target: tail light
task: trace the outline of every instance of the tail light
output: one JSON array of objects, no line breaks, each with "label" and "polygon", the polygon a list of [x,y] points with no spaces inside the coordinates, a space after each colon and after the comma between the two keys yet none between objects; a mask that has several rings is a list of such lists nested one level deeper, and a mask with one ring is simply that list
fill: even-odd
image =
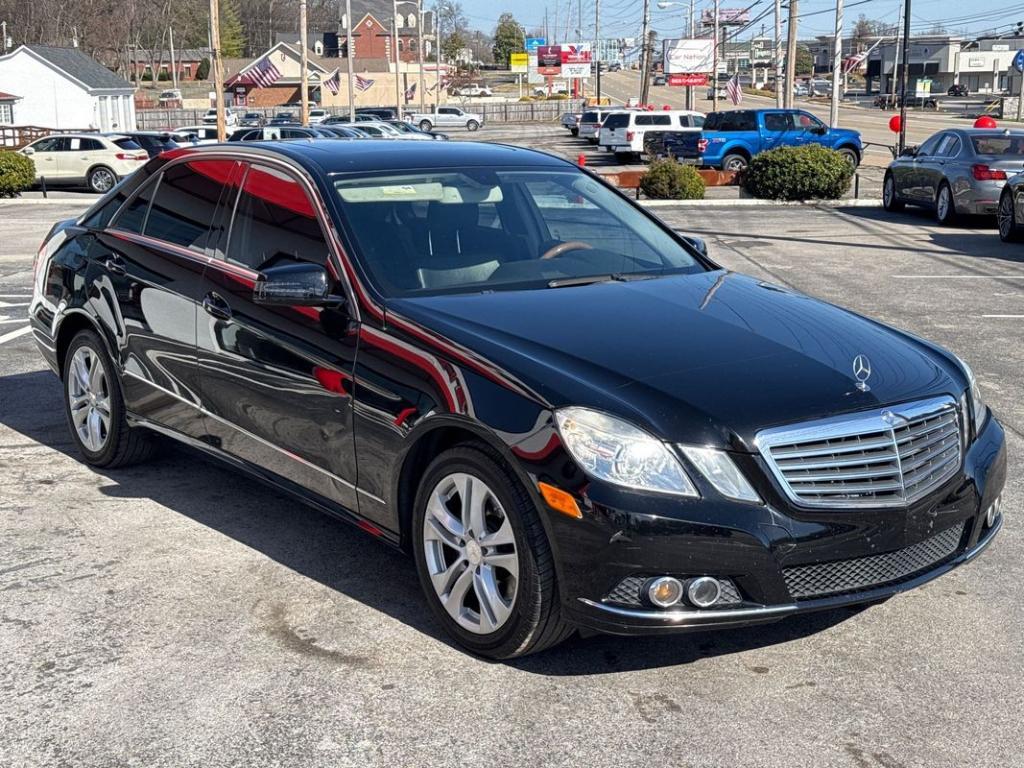
[{"label": "tail light", "polygon": [[698,139],[698,149],[701,154],[705,152],[709,143],[707,139]]},{"label": "tail light", "polygon": [[148,159],[148,154],[142,153],[130,153],[120,152],[116,154],[117,159],[125,161],[136,161]]},{"label": "tail light", "polygon": [[1005,171],[997,169],[992,169],[988,166],[983,164],[976,164],[972,166],[972,175],[975,180],[984,181],[1003,181],[1007,180],[1007,175]]},{"label": "tail light", "polygon": [[628,142],[632,142],[635,136],[635,132],[633,131],[627,131],[626,134],[626,139]]}]

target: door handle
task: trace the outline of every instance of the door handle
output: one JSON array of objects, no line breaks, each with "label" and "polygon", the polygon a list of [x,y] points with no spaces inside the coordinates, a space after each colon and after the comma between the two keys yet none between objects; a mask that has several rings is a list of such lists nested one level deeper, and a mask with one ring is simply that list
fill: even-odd
[{"label": "door handle", "polygon": [[231,318],[232,314],[231,308],[223,298],[214,292],[210,292],[204,298],[202,304],[203,309],[210,315],[218,319],[227,320]]},{"label": "door handle", "polygon": [[103,263],[104,268],[110,273],[112,274],[121,276],[126,274],[126,267],[123,261],[119,258],[115,256],[108,256]]}]

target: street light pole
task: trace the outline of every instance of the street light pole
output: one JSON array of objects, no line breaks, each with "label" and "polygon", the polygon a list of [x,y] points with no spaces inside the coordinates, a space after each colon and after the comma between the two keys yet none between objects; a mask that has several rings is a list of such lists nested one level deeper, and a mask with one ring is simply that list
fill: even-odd
[{"label": "street light pole", "polygon": [[775,0],[774,9],[774,46],[773,61],[775,73],[776,108],[780,108],[784,107],[783,94],[782,59],[781,38],[782,40],[781,27],[781,0]]},{"label": "street light pole", "polygon": [[600,0],[595,0],[595,55],[597,72],[596,73],[596,93],[597,105],[601,106],[601,60],[602,58],[601,53],[602,49],[601,45],[600,28]]},{"label": "street light pole", "polygon": [[835,29],[832,75],[832,95],[830,111],[830,125],[834,128],[839,126],[839,102],[841,95],[841,88],[840,73],[842,66],[843,6],[843,0],[836,0]]},{"label": "street light pole", "polygon": [[794,96],[797,49],[798,15],[798,0],[789,0],[789,16],[787,34],[787,39],[784,106],[792,109]]},{"label": "street light pole", "polygon": [[906,95],[909,72],[909,46],[910,26],[911,0],[905,0],[904,15],[903,42],[902,60],[903,64],[900,80],[900,97],[901,101],[900,112],[899,153],[902,153],[906,146],[906,122],[907,100]]},{"label": "street light pole", "polygon": [[424,106],[424,73],[423,60],[424,56],[423,45],[423,11],[422,0],[417,0],[417,15],[418,19],[417,36],[417,45],[418,87],[420,94],[420,109],[421,113],[425,111]]},{"label": "street light pole", "polygon": [[392,33],[392,40],[393,56],[395,67],[395,77],[396,119],[401,119],[402,109],[402,99],[400,79],[400,58],[398,46],[398,0],[393,0]]},{"label": "street light pole", "polygon": [[718,106],[718,73],[719,51],[719,0],[714,0],[713,19],[714,26],[713,35],[713,56],[712,93],[712,111],[716,113]]},{"label": "street light pole", "polygon": [[223,66],[221,55],[218,0],[209,0],[211,54],[214,76],[217,137],[219,142],[224,142],[226,138],[226,128],[223,89],[224,85]]},{"label": "street light pole", "polygon": [[348,83],[348,92],[349,120],[355,122],[354,88],[354,51],[355,45],[352,32],[352,15],[351,0],[345,0],[346,6],[346,52]]},{"label": "street light pole", "polygon": [[307,7],[307,0],[300,0],[299,6],[300,16],[300,39],[301,55],[300,76],[301,104],[300,121],[302,126],[307,126],[309,121],[308,64]]}]

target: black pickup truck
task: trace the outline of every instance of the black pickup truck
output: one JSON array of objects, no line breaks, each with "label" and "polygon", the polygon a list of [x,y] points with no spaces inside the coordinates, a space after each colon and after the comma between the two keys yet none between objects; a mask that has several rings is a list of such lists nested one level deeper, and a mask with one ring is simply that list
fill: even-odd
[{"label": "black pickup truck", "polygon": [[648,131],[644,137],[644,148],[643,155],[649,159],[673,158],[681,163],[699,165],[701,161],[701,154],[699,142],[702,134],[698,131]]}]

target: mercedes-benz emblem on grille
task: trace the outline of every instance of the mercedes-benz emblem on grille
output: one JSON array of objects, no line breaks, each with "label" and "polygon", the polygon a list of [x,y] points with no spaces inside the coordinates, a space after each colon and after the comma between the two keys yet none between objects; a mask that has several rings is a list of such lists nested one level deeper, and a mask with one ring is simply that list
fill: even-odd
[{"label": "mercedes-benz emblem on grille", "polygon": [[907,418],[890,410],[884,410],[881,415],[882,420],[892,427],[901,424],[909,423]]},{"label": "mercedes-benz emblem on grille", "polygon": [[865,392],[871,390],[866,381],[870,378],[872,371],[870,361],[867,356],[861,354],[856,356],[853,361],[853,372],[854,376],[857,380],[856,386],[860,391]]}]

